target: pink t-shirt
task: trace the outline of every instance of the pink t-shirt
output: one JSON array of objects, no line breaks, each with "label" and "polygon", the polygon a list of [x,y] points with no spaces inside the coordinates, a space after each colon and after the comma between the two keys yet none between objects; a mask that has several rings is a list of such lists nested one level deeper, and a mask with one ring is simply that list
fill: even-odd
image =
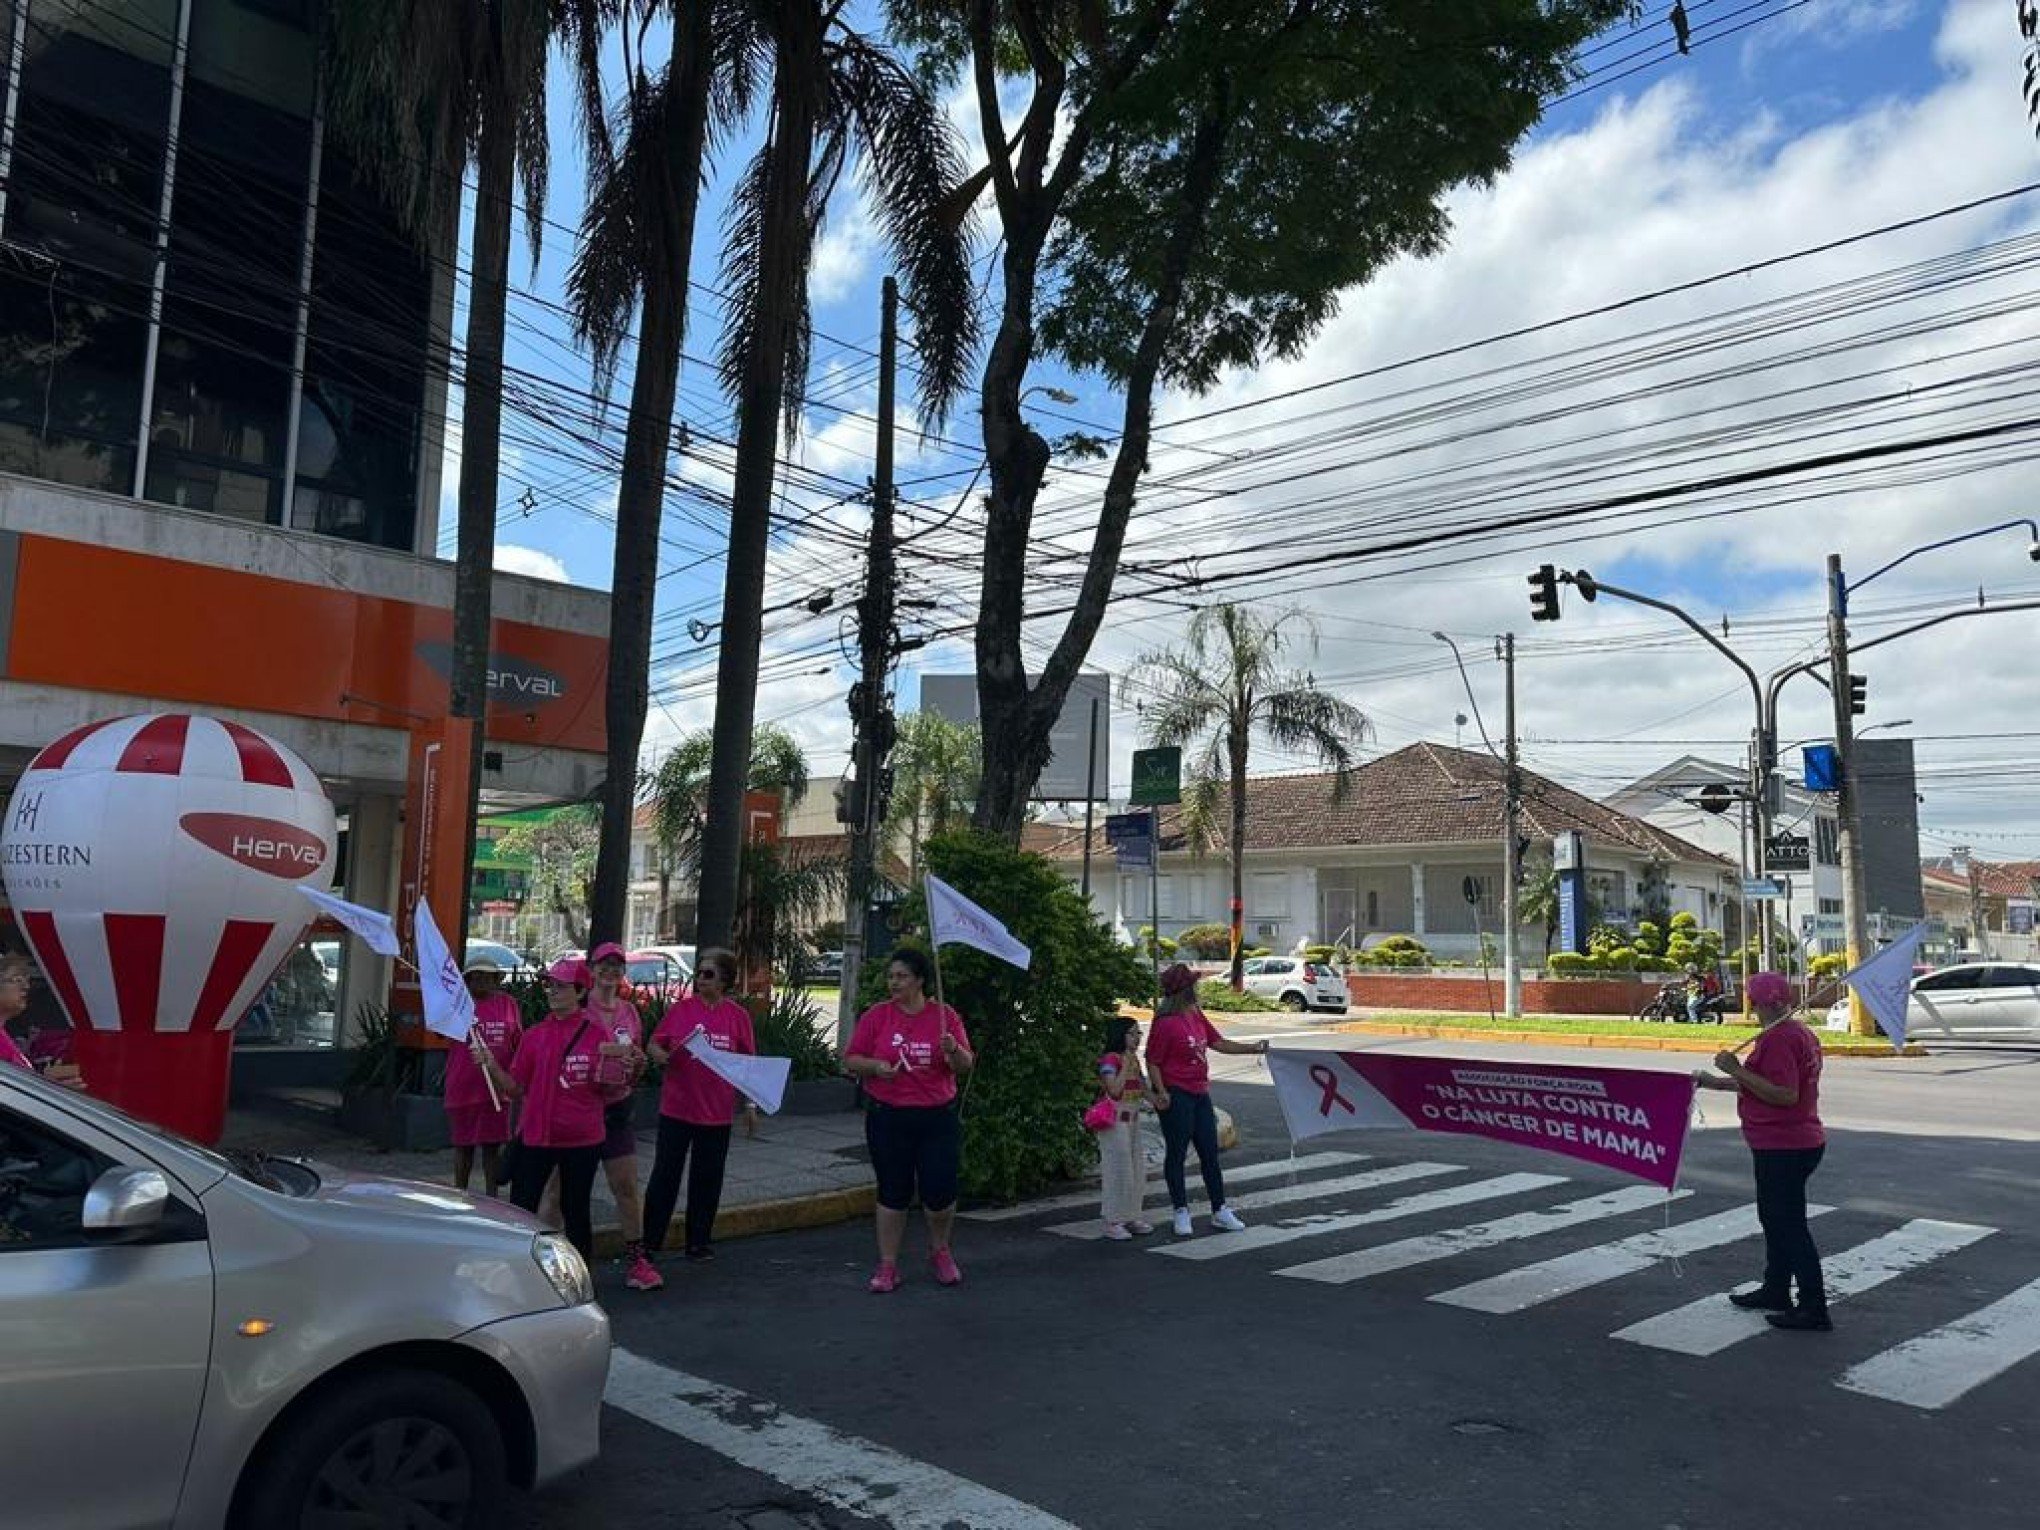
[{"label": "pink t-shirt", "polygon": [[0,1063],[10,1063],[33,1072],[33,1066],[27,1057],[19,1048],[4,1028],[0,1026]]},{"label": "pink t-shirt", "polygon": [[[509,1072],[524,1033],[517,1003],[506,993],[490,993],[477,1004],[472,1035],[479,1036],[500,1067]],[[455,1045],[448,1051],[443,1100],[449,1110],[490,1104],[491,1095],[483,1071],[466,1046]]]},{"label": "pink t-shirt", "polygon": [[712,1007],[691,992],[667,1009],[651,1039],[659,1046],[671,1052],[662,1080],[660,1110],[663,1116],[703,1126],[729,1126],[737,1099],[737,1091],[686,1050],[685,1043],[699,1027],[717,1050],[752,1055],[757,1053],[751,1016],[736,1000],[725,997]]},{"label": "pink t-shirt", "polygon": [[607,1008],[599,1007],[591,993],[584,1012],[592,1018],[592,1028],[604,1032],[602,1040],[611,1043],[641,1046],[644,1038],[644,1025],[641,1015],[634,1005],[620,998]]},{"label": "pink t-shirt", "polygon": [[1144,1054],[1150,1070],[1167,1090],[1202,1094],[1208,1092],[1209,1078],[1206,1051],[1208,1044],[1223,1037],[1199,1009],[1157,1016],[1152,1022]]},{"label": "pink t-shirt", "polygon": [[945,1106],[957,1096],[956,1078],[940,1048],[940,1038],[945,1031],[968,1051],[971,1043],[960,1016],[950,1007],[930,1001],[912,1015],[890,1000],[873,1006],[860,1017],[845,1053],[897,1064],[902,1070],[890,1077],[866,1077],[861,1080],[864,1090],[882,1104],[904,1107]]},{"label": "pink t-shirt", "polygon": [[552,1014],[525,1033],[511,1065],[511,1075],[522,1088],[519,1136],[524,1143],[540,1147],[573,1147],[599,1144],[605,1137],[603,1110],[607,1101],[594,1080],[598,1050],[605,1037],[601,1026],[591,1023],[581,1030],[585,1010],[564,1015]]},{"label": "pink t-shirt", "polygon": [[1121,1083],[1122,1099],[1128,1090],[1136,1089],[1142,1084],[1142,1076],[1138,1068],[1138,1059],[1125,1057],[1118,1053],[1107,1053],[1098,1058],[1097,1067],[1102,1091],[1109,1095],[1111,1084],[1116,1080]]},{"label": "pink t-shirt", "polygon": [[1818,1115],[1818,1091],[1823,1059],[1818,1040],[1804,1024],[1790,1020],[1771,1026],[1761,1033],[1744,1064],[1750,1071],[1775,1084],[1797,1088],[1798,1098],[1791,1106],[1771,1106],[1746,1091],[1738,1091],[1738,1111],[1745,1139],[1752,1150],[1807,1149],[1823,1145],[1826,1137]]}]

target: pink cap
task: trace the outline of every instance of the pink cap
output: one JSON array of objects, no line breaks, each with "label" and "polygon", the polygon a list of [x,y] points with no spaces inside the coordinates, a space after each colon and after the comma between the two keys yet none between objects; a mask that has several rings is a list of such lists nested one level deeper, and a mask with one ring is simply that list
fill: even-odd
[{"label": "pink cap", "polygon": [[611,941],[598,945],[587,957],[588,966],[597,965],[606,960],[612,959],[621,963],[627,960],[625,949],[618,943]]},{"label": "pink cap", "polygon": [[562,958],[547,969],[547,979],[554,983],[586,988],[588,982],[587,964],[579,958]]},{"label": "pink cap", "polygon": [[1753,1006],[1765,1009],[1789,1006],[1793,996],[1790,981],[1781,974],[1773,972],[1761,972],[1751,976],[1746,985],[1747,996]]},{"label": "pink cap", "polygon": [[1163,993],[1173,995],[1196,987],[1197,979],[1195,971],[1186,965],[1178,963],[1164,970],[1160,975],[1159,984]]}]

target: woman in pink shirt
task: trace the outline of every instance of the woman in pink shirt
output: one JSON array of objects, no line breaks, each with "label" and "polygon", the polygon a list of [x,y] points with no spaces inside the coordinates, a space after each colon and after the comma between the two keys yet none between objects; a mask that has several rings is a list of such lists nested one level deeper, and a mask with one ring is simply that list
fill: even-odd
[{"label": "woman in pink shirt", "polygon": [[569,958],[554,964],[547,972],[548,1015],[525,1033],[508,1071],[491,1057],[481,1061],[500,1091],[521,1102],[517,1152],[512,1175],[512,1203],[535,1213],[550,1176],[559,1173],[562,1221],[569,1240],[593,1262],[591,1195],[605,1136],[604,1109],[617,1091],[598,1082],[597,1069],[603,1037],[584,1007],[587,989],[586,963]]},{"label": "woman in pink shirt", "polygon": [[645,1066],[643,1019],[634,1005],[619,995],[627,964],[623,947],[612,941],[597,945],[588,957],[589,989],[587,1008],[609,1057],[606,1068],[628,1075],[621,1093],[614,1096],[606,1114],[601,1156],[604,1175],[616,1206],[623,1236],[627,1286],[640,1291],[662,1288],[664,1279],[646,1256],[643,1235],[643,1211],[637,1171],[637,1137],[632,1121],[632,1088]]},{"label": "woman in pink shirt", "polygon": [[868,1286],[875,1293],[891,1293],[900,1283],[898,1263],[909,1208],[917,1187],[929,1231],[931,1268],[938,1284],[954,1286],[963,1280],[950,1248],[960,1163],[960,1129],[956,1107],[958,1079],[975,1066],[968,1035],[956,1011],[927,997],[932,967],[926,952],[903,946],[893,952],[887,971],[888,999],[862,1014],[845,1051],[844,1070],[861,1080],[869,1101],[865,1135],[877,1183],[876,1233],[880,1260]]},{"label": "woman in pink shirt", "polygon": [[1173,1205],[1173,1232],[1179,1238],[1193,1235],[1185,1173],[1188,1149],[1194,1141],[1203,1181],[1212,1208],[1211,1225],[1221,1231],[1243,1231],[1245,1224],[1226,1202],[1220,1165],[1215,1109],[1210,1099],[1207,1049],[1230,1054],[1266,1054],[1268,1042],[1242,1043],[1227,1040],[1196,1005],[1196,974],[1180,962],[1160,974],[1161,991],[1145,1052],[1151,1083],[1151,1097],[1161,1122],[1165,1144],[1164,1175]]},{"label": "woman in pink shirt", "polygon": [[34,1072],[33,1065],[6,1029],[6,1024],[27,1009],[33,974],[30,962],[23,956],[11,954],[0,958],[0,1064],[11,1064]]},{"label": "woman in pink shirt", "polygon": [[[1746,994],[1763,1027],[1746,1062],[1727,1049],[1714,1059],[1720,1074],[1697,1070],[1694,1080],[1703,1087],[1736,1092],[1741,1127],[1753,1159],[1758,1215],[1765,1236],[1766,1260],[1763,1280],[1755,1290],[1732,1293],[1728,1299],[1738,1307],[1766,1312],[1772,1326],[1789,1330],[1830,1331],[1820,1258],[1808,1225],[1806,1185],[1824,1155],[1825,1137],[1817,1108],[1823,1059],[1818,1038],[1792,1015],[1792,989],[1786,977],[1769,972],[1756,974],[1747,983]],[[1795,1307],[1791,1291],[1796,1282],[1798,1299]]]},{"label": "woman in pink shirt", "polygon": [[[648,1047],[651,1058],[663,1068],[657,1153],[645,1197],[646,1244],[653,1253],[660,1252],[677,1203],[682,1173],[688,1169],[684,1251],[690,1261],[712,1258],[711,1235],[720,1200],[737,1096],[735,1089],[701,1062],[686,1047],[698,1030],[716,1050],[751,1055],[757,1053],[751,1014],[728,993],[736,977],[736,959],[730,951],[712,948],[699,952],[691,992],[665,1011]],[[747,1136],[756,1133],[756,1108],[748,1102],[743,1105]]]},{"label": "woman in pink shirt", "polygon": [[499,1093],[493,1100],[480,1057],[485,1051],[505,1072],[511,1067],[524,1030],[516,1001],[500,990],[500,966],[489,956],[477,956],[467,962],[462,974],[476,1014],[466,1050],[456,1047],[448,1052],[443,1093],[453,1151],[453,1183],[457,1189],[468,1190],[478,1147],[481,1153],[484,1187],[490,1195],[498,1190],[501,1147],[511,1138],[509,1099]]}]

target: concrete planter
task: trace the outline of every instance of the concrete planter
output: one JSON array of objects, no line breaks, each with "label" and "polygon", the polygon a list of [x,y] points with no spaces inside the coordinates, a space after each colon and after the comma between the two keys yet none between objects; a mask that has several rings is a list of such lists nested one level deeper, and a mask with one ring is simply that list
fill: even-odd
[{"label": "concrete planter", "polygon": [[449,1145],[448,1119],[440,1096],[389,1092],[382,1090],[349,1088],[342,1091],[338,1121],[341,1128],[388,1150],[418,1152],[442,1150]]},{"label": "concrete planter", "polygon": [[857,1101],[856,1081],[847,1078],[822,1079],[790,1082],[787,1087],[780,1115],[817,1115],[841,1112],[855,1108]]},{"label": "concrete planter", "polygon": [[[1503,972],[1494,967],[1485,983],[1480,972],[1392,969],[1351,973],[1346,980],[1354,1009],[1391,1009],[1475,1014],[1485,1012],[1490,1002],[1500,1006],[1504,984]],[[1627,975],[1597,974],[1577,977],[1528,977],[1523,981],[1523,1009],[1528,1014],[1565,1014],[1627,1017],[1636,1013],[1669,977],[1663,974]]]}]

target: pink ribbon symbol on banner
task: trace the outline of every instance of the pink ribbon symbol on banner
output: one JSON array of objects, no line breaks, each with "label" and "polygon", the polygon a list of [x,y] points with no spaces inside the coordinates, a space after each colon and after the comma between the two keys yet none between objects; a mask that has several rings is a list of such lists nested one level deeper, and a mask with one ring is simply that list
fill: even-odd
[{"label": "pink ribbon symbol on banner", "polygon": [[1339,1090],[1339,1081],[1330,1067],[1321,1063],[1312,1065],[1309,1070],[1309,1078],[1324,1090],[1320,1103],[1320,1115],[1327,1117],[1335,1103],[1351,1114],[1357,1114],[1354,1105],[1342,1096]]}]

